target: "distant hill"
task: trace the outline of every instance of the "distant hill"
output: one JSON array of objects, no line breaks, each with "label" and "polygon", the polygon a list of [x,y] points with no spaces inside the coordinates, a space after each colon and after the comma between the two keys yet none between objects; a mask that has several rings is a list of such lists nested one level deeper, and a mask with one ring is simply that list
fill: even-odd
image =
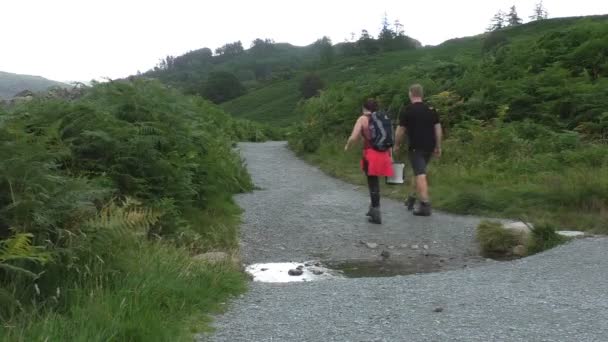
[{"label": "distant hill", "polygon": [[385,51],[412,50],[422,47],[420,42],[400,32],[392,31],[387,26],[383,38],[374,39],[365,32],[357,42],[344,42],[334,45],[328,38],[324,37],[307,46],[296,46],[285,43],[276,43],[269,39],[257,39],[252,42],[250,48],[246,49],[240,41],[227,44],[213,52],[207,48],[198,49],[177,57],[169,56],[162,60],[155,68],[144,73],[143,76],[155,78],[191,94],[200,95],[217,103],[225,102],[227,97],[215,98],[214,94],[222,85],[210,80],[223,79],[228,82],[222,86],[229,89],[235,87],[235,78],[249,92],[259,89],[271,84],[292,79],[304,71],[311,71],[326,67],[345,57],[371,55]]},{"label": "distant hill", "polygon": [[51,87],[55,86],[64,87],[69,87],[69,85],[59,82],[50,80],[37,76],[23,75],[5,72],[0,71],[0,98],[8,99],[20,92],[25,90],[29,90],[33,92],[37,92],[46,90]]}]

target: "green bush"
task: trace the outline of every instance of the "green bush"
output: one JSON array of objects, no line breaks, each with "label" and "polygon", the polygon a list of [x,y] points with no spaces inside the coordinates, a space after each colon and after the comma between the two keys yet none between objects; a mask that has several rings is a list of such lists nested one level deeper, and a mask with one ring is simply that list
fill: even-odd
[{"label": "green bush", "polygon": [[215,248],[234,249],[237,244],[238,209],[231,200],[231,194],[251,190],[252,184],[241,159],[232,149],[233,140],[249,130],[246,122],[236,122],[218,108],[200,98],[184,96],[154,81],[141,79],[131,82],[111,82],[95,85],[76,101],[36,99],[0,114],[0,320],[2,324],[0,339],[25,340],[167,340],[188,335],[183,325],[190,317],[242,288],[242,281],[235,267],[228,265],[219,273],[205,265],[193,267],[188,255]]},{"label": "green bush", "polygon": [[551,225],[546,223],[542,223],[534,226],[531,234],[531,238],[526,249],[529,255],[535,254],[555,247],[562,244],[568,240],[566,237],[559,235],[556,231]]},{"label": "green bush", "polygon": [[504,257],[511,254],[513,248],[519,244],[517,236],[512,231],[502,228],[502,223],[498,222],[484,221],[477,226],[477,239],[479,243],[482,255],[489,257]]}]

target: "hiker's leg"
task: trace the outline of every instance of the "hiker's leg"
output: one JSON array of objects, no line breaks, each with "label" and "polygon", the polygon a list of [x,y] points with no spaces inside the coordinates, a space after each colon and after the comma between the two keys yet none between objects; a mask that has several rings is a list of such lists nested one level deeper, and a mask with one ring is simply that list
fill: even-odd
[{"label": "hiker's leg", "polygon": [[368,188],[370,196],[370,207],[373,207],[373,189],[374,191],[373,185],[373,181],[371,181],[370,177],[368,174],[368,170],[369,164],[367,160],[365,159],[362,160],[363,166],[363,170],[367,178]]},{"label": "hiker's leg", "polygon": [[371,204],[373,208],[378,208],[380,205],[380,192],[379,177],[377,176],[368,176],[367,178],[370,191],[370,194]]},{"label": "hiker's leg", "polygon": [[423,202],[429,202],[429,197],[427,179],[426,174],[423,174],[416,176],[416,184],[419,196],[419,199]]},{"label": "hiker's leg", "polygon": [[415,186],[421,202],[429,202],[428,185],[426,176],[426,172],[427,164],[430,159],[430,154],[423,151],[410,151],[410,160],[414,174],[415,180]]},{"label": "hiker's leg", "polygon": [[417,183],[416,176],[412,176],[411,184],[410,195],[411,197],[415,197],[417,192]]}]

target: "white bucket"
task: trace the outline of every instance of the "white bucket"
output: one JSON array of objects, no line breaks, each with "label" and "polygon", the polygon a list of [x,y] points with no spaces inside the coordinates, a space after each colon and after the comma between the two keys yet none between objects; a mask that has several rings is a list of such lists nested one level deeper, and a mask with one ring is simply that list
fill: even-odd
[{"label": "white bucket", "polygon": [[386,177],[386,183],[389,184],[404,184],[404,174],[405,164],[403,163],[397,162],[393,162],[392,166],[394,175],[391,177]]}]

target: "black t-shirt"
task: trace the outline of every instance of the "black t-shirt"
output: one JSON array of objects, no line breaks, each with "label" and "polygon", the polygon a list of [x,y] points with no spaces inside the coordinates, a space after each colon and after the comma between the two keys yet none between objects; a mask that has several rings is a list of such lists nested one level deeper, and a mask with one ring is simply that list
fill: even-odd
[{"label": "black t-shirt", "polygon": [[418,102],[406,106],[401,112],[399,125],[406,128],[409,141],[409,150],[415,149],[431,152],[436,148],[436,139],[434,125],[440,123],[438,113],[431,107],[426,104]]}]

